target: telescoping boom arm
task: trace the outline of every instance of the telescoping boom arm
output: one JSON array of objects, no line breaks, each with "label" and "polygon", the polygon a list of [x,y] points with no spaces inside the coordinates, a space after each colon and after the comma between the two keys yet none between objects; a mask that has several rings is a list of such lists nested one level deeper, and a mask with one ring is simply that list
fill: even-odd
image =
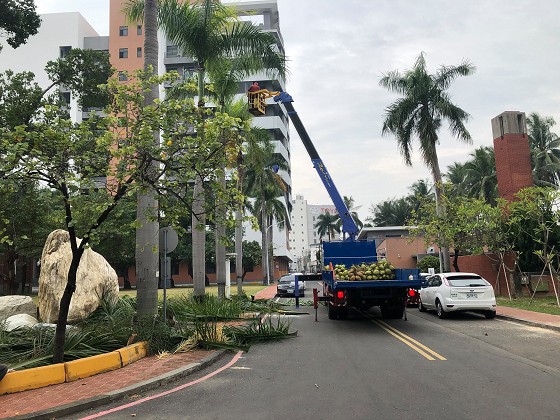
[{"label": "telescoping boom arm", "polygon": [[275,101],[283,104],[287,111],[289,117],[293,124],[309,155],[314,166],[338,212],[342,222],[342,231],[348,235],[348,239],[353,241],[358,233],[359,229],[352,217],[349,210],[343,200],[318,153],[313,144],[298,114],[295,110],[292,103],[293,101],[292,97],[286,92],[271,92],[265,89],[262,89],[257,91],[248,93],[249,99],[249,109],[252,114],[257,115],[264,115],[265,111],[265,99],[272,97]]}]

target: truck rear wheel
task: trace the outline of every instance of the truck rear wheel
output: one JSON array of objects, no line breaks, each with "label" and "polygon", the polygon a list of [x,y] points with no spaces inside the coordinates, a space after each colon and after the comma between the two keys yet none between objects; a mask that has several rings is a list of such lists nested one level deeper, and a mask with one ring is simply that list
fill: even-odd
[{"label": "truck rear wheel", "polygon": [[331,319],[337,319],[338,315],[338,310],[333,307],[330,303],[331,302],[327,302],[328,318]]}]

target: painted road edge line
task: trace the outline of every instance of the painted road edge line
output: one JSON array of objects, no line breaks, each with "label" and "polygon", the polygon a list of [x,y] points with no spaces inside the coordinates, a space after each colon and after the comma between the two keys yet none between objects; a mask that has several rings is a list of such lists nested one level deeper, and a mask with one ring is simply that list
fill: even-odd
[{"label": "painted road edge line", "polygon": [[135,401],[130,403],[115,407],[111,409],[81,418],[80,420],[88,420],[97,418],[109,414],[126,409],[157,398],[168,395],[204,381],[233,366],[244,352],[240,351],[232,358],[230,362],[218,369],[196,380],[184,384],[169,390],[147,397]]}]

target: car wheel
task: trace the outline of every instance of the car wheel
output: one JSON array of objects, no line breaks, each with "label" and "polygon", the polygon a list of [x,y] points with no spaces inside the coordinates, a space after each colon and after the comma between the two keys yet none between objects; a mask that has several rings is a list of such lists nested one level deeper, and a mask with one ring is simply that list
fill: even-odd
[{"label": "car wheel", "polygon": [[423,305],[421,300],[419,300],[418,307],[419,311],[422,312],[426,312],[427,310],[427,308]]},{"label": "car wheel", "polygon": [[494,319],[496,316],[496,312],[494,311],[485,311],[484,314],[487,319]]},{"label": "car wheel", "polygon": [[448,314],[444,310],[440,301],[438,300],[437,299],[436,304],[437,315],[440,319],[444,319],[447,318]]}]

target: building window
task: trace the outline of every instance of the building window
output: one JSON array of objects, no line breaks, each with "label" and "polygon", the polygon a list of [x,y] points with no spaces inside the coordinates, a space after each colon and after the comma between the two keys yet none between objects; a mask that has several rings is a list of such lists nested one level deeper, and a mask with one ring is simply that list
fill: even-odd
[{"label": "building window", "polygon": [[142,47],[137,47],[137,57],[142,57]]},{"label": "building window", "polygon": [[128,26],[120,26],[119,29],[119,36],[128,36]]},{"label": "building window", "polygon": [[71,97],[71,93],[69,92],[61,92],[60,94],[62,102],[63,102],[68,106],[70,105]]},{"label": "building window", "polygon": [[166,56],[169,57],[177,57],[178,55],[178,47],[175,45],[167,45],[166,48]]},{"label": "building window", "polygon": [[127,74],[124,72],[120,71],[118,75],[118,80],[120,81],[124,81],[128,80]]},{"label": "building window", "polygon": [[119,51],[119,58],[128,58],[128,48],[120,48]]},{"label": "building window", "polygon": [[73,48],[70,46],[61,46],[60,49],[60,58],[64,58],[70,51]]},{"label": "building window", "polygon": [[142,35],[142,25],[137,25],[137,35]]}]

